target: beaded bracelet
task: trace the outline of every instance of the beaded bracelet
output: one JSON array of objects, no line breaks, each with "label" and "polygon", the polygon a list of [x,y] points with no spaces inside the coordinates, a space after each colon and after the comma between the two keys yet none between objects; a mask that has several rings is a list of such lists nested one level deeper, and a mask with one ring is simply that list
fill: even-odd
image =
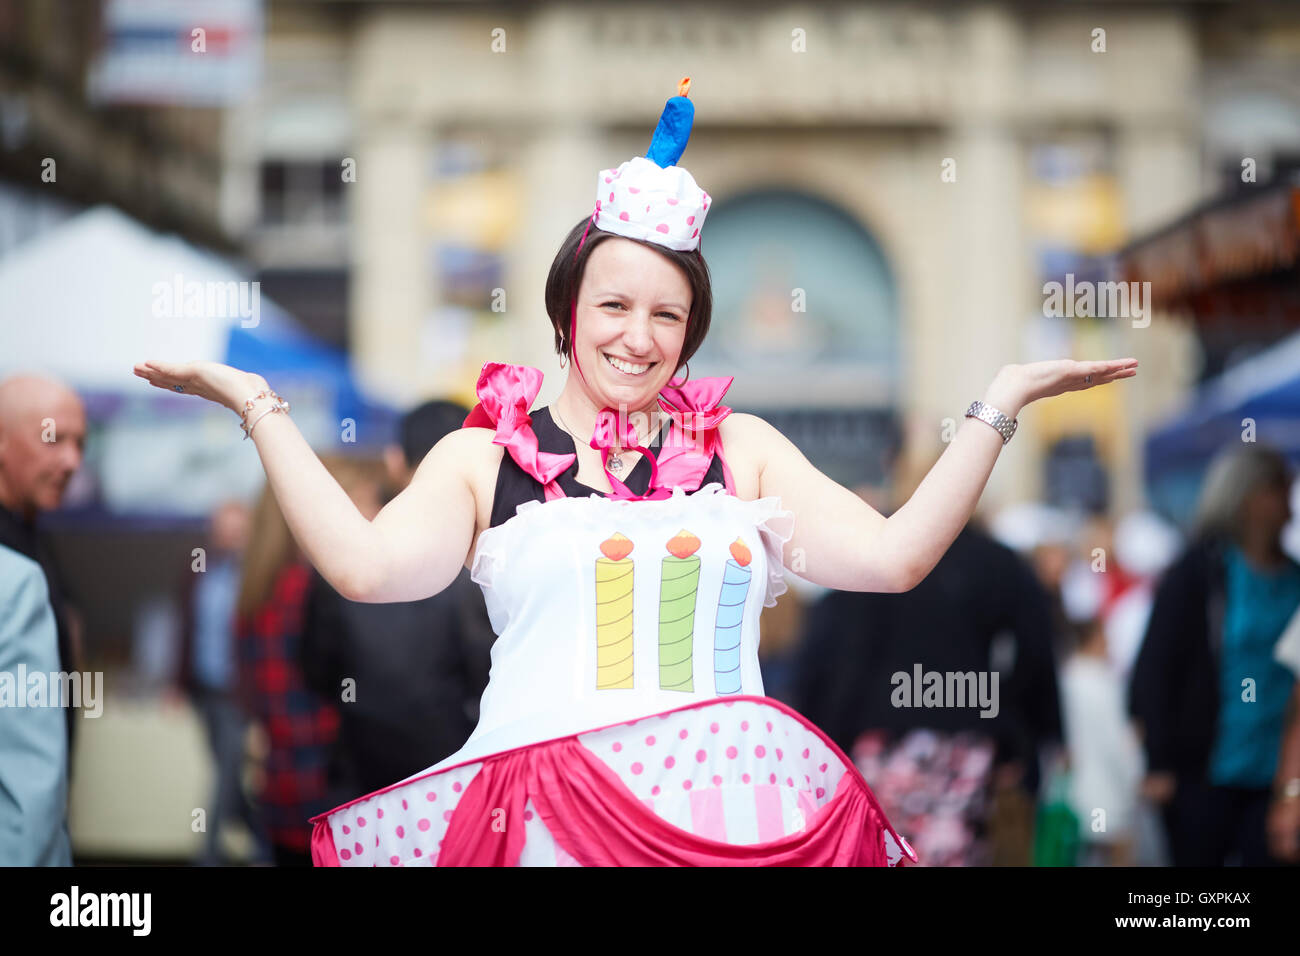
[{"label": "beaded bracelet", "polygon": [[[291,406],[271,389],[267,388],[245,401],[244,411],[241,415],[241,427],[245,433],[244,440],[251,438],[253,429],[260,420],[268,414],[278,411],[288,412]],[[253,409],[255,401],[268,397],[274,399],[275,403],[267,408],[251,425],[247,424],[247,415]]]}]

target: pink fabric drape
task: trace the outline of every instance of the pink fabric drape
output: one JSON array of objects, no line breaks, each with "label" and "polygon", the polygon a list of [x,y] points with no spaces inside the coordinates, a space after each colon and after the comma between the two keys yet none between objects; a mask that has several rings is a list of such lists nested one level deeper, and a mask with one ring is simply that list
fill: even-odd
[{"label": "pink fabric drape", "polygon": [[[660,393],[659,405],[672,419],[671,431],[667,433],[657,456],[636,444],[636,432],[627,418],[620,422],[615,409],[603,409],[598,416],[590,446],[601,451],[605,463],[614,445],[644,454],[651,462],[652,476],[645,495],[637,495],[606,469],[612,490],[611,498],[622,500],[656,500],[669,497],[676,486],[690,492],[697,491],[715,454],[721,460],[727,492],[734,494],[733,476],[723,456],[718,427],[733,409],[719,403],[734,379],[730,377],[713,377],[668,384]],[[547,501],[565,496],[555,479],[576,462],[576,455],[541,452],[529,412],[542,384],[542,372],[536,368],[491,362],[484,365],[476,387],[479,402],[464,421],[464,427],[483,427],[495,430],[494,443],[503,445],[520,468],[543,484]]]},{"label": "pink fabric drape", "polygon": [[340,865],[330,828],[328,820],[321,816],[314,823],[310,844],[313,865],[318,867],[327,866],[339,867]]},{"label": "pink fabric drape", "polygon": [[832,799],[808,821],[805,830],[761,844],[733,845],[695,835],[670,824],[641,803],[603,762],[572,737],[546,746],[511,751],[487,760],[464,794],[446,834],[438,861],[439,866],[510,866],[518,863],[524,841],[524,804],[530,797],[559,847],[584,866],[882,866],[887,864],[882,835],[886,820],[855,774],[844,774]]},{"label": "pink fabric drape", "polygon": [[676,384],[671,382],[660,391],[659,405],[671,418],[679,430],[675,441],[660,451],[659,462],[662,483],[669,487],[680,485],[691,491],[698,488],[715,453],[722,463],[726,489],[731,495],[735,493],[731,472],[722,453],[722,445],[718,429],[721,423],[733,410],[720,402],[733,381],[733,377],[709,377]]},{"label": "pink fabric drape", "polygon": [[510,455],[523,470],[544,485],[547,501],[564,496],[555,479],[576,461],[576,454],[562,455],[540,451],[535,433],[532,429],[529,411],[540,389],[543,377],[540,369],[490,362],[484,365],[476,386],[479,402],[466,418],[463,427],[482,427],[495,429],[494,443],[505,446]]},{"label": "pink fabric drape", "polygon": [[[670,497],[671,491],[660,487],[658,463],[654,454],[649,449],[638,444],[638,438],[635,427],[629,418],[623,418],[622,433],[619,435],[619,416],[611,409],[606,408],[597,415],[590,447],[602,453],[602,462],[612,489],[611,497],[624,500],[659,499]],[[615,445],[625,450],[640,453],[645,456],[650,463],[652,469],[645,496],[638,496],[608,470],[608,463],[612,450]]]}]

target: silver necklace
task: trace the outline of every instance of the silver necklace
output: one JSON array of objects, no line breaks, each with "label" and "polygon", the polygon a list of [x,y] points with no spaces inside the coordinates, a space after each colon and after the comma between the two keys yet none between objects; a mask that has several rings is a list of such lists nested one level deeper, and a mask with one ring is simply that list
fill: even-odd
[{"label": "silver necklace", "polygon": [[[616,473],[621,472],[624,466],[624,462],[621,456],[621,449],[611,449],[609,459],[606,466],[611,472]],[[558,406],[552,406],[556,420],[561,426],[574,440],[576,445],[578,440],[577,435],[569,428],[558,410]]]}]

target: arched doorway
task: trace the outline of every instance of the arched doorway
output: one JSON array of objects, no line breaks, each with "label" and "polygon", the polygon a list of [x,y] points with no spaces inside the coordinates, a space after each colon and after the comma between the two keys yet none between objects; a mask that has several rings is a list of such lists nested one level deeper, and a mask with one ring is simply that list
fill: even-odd
[{"label": "arched doorway", "polygon": [[691,366],[691,376],[722,375],[736,376],[727,401],[735,408],[762,415],[787,434],[816,465],[846,485],[881,482],[898,439],[894,413],[898,388],[900,342],[897,291],[892,271],[876,239],[850,213],[819,197],[787,189],[761,189],[717,201],[709,216],[702,249],[711,271],[714,294],[712,326],[707,339]]}]

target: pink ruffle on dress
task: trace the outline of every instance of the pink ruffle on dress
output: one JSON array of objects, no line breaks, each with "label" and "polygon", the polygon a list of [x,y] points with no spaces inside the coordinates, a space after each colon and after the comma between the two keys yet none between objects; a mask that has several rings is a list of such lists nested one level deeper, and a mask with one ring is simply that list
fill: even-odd
[{"label": "pink ruffle on dress", "polygon": [[646,495],[565,497],[555,480],[574,458],[540,451],[527,414],[542,379],[536,370],[488,364],[479,383],[480,401],[466,425],[491,428],[515,461],[547,489],[546,500],[523,502],[512,519],[480,533],[471,567],[498,635],[478,726],[461,750],[421,774],[314,818],[313,856],[317,865],[896,865],[917,860],[912,848],[891,826],[859,771],[821,731],[783,704],[764,696],[757,654],[760,612],[785,591],[781,554],[793,531],[793,516],[773,498],[744,502],[718,483],[699,487],[713,455],[722,453],[716,428],[729,410],[718,404],[731,380],[708,379],[665,390],[661,404],[674,420]]}]

